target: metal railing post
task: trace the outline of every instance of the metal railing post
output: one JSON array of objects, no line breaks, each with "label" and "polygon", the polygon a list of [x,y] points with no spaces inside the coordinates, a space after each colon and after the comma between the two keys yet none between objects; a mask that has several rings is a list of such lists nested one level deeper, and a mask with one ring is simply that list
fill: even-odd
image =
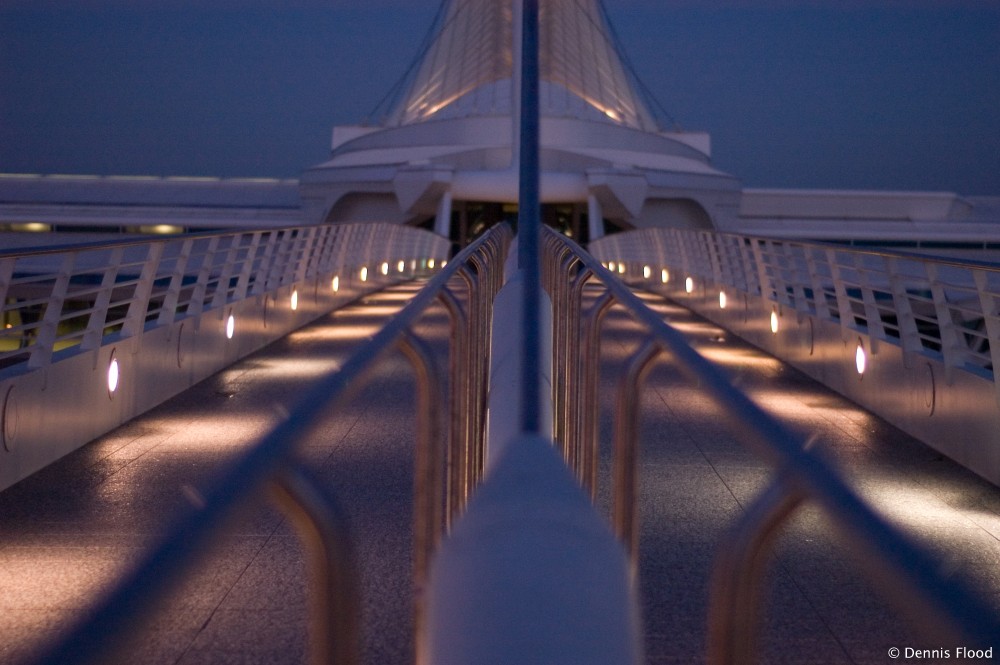
[{"label": "metal railing post", "polygon": [[922,345],[905,279],[900,275],[898,270],[899,260],[891,257],[888,264],[888,269],[893,301],[893,308],[896,314],[898,331],[901,345],[904,351],[904,360],[909,363],[909,355],[922,351]]},{"label": "metal railing post", "polygon": [[542,422],[540,368],[542,343],[539,313],[541,302],[540,265],[540,179],[539,172],[540,156],[539,133],[540,122],[539,107],[539,0],[522,0],[521,46],[519,168],[518,247],[518,268],[524,271],[525,283],[522,314],[523,336],[525,343],[521,382],[521,402],[520,427],[523,432],[540,432]]},{"label": "metal railing post", "polygon": [[446,524],[449,529],[452,522],[464,506],[469,491],[467,466],[469,461],[470,425],[473,408],[470,398],[471,389],[468,318],[454,294],[445,285],[437,297],[449,312],[450,328],[449,369],[450,382],[449,429],[446,464]]},{"label": "metal railing post", "polygon": [[[862,569],[896,607],[926,637],[938,643],[966,643],[988,648],[1000,632],[1000,622],[993,611],[958,579],[943,576],[939,564],[873,511],[819,455],[809,449],[802,437],[766,413],[729,382],[725,375],[697,352],[655,312],[646,307],[625,285],[594,269],[606,289],[671,353],[675,365],[698,383],[701,389],[717,404],[725,406],[725,414],[735,424],[746,446],[781,471],[782,479],[794,489],[794,494],[815,503],[832,520]],[[838,301],[842,331],[854,326],[851,300],[834,253],[850,253],[818,245],[817,252],[827,254],[831,278]],[[968,264],[944,260],[931,264],[932,284],[937,290],[934,306],[951,315],[953,305],[946,300],[948,283],[938,279],[937,268],[968,268]],[[769,501],[763,516],[777,524],[790,509],[794,499],[784,499],[778,491]],[[594,250],[604,256],[615,256],[619,261],[618,244],[608,243]],[[762,534],[749,529],[744,539],[751,543]],[[738,574],[754,578],[754,571],[741,566]],[[597,266],[597,260],[580,255],[585,264]],[[959,335],[952,320],[952,336]],[[767,548],[756,547],[762,555]]]},{"label": "metal railing post", "polygon": [[946,377],[950,383],[953,378],[953,370],[963,365],[968,355],[968,348],[957,329],[949,305],[947,293],[939,276],[938,266],[932,262],[926,266],[932,295],[937,326],[939,331],[942,353],[946,370]]},{"label": "metal railing post", "polygon": [[[478,482],[485,470],[485,415],[489,382],[490,332],[492,325],[492,315],[491,304],[499,286],[497,276],[499,269],[494,268],[491,276],[491,264],[477,254],[470,256],[470,262],[477,270],[475,278],[467,269],[460,273],[467,281],[475,302],[475,313],[470,319],[471,332],[469,337],[478,348],[469,347],[475,369],[473,373],[473,399],[474,403],[472,429],[473,438],[470,489]],[[483,288],[492,281],[489,290]]]},{"label": "metal railing post", "polygon": [[52,357],[54,344],[58,333],[58,329],[76,255],[68,252],[63,258],[58,272],[46,303],[45,310],[38,329],[37,338],[31,349],[28,366],[33,369],[42,367],[48,364]]},{"label": "metal railing post", "polygon": [[414,551],[415,631],[418,653],[422,653],[422,645],[426,637],[425,610],[430,561],[443,532],[442,469],[439,415],[441,411],[441,384],[431,352],[425,343],[407,330],[399,338],[399,348],[412,364],[415,373],[417,398],[416,402],[417,438],[415,447],[414,518]]},{"label": "metal railing post", "polygon": [[[209,239],[207,249],[201,254],[199,268],[194,284],[186,312],[189,316],[201,314],[204,310],[209,291],[209,284],[212,267],[212,262],[219,240],[218,236]],[[265,285],[261,284],[263,290]],[[196,242],[195,246],[201,243]]]},{"label": "metal railing post", "polygon": [[591,275],[591,271],[582,265],[568,289],[569,297],[567,318],[568,332],[565,352],[566,376],[564,389],[567,393],[565,430],[568,449],[573,453],[574,469],[579,480],[583,482],[585,467],[585,449],[582,434],[582,416],[581,411],[584,407],[583,394],[584,387],[582,378],[585,371],[581,349],[582,319],[581,315],[583,290]]},{"label": "metal railing post", "polygon": [[600,328],[604,317],[614,303],[614,298],[610,291],[606,291],[592,307],[583,326],[583,360],[584,370],[582,378],[583,386],[581,393],[582,404],[580,410],[583,453],[582,480],[592,499],[596,496],[597,486],[597,474],[599,414],[598,387],[600,368]]},{"label": "metal railing post", "polygon": [[138,282],[133,288],[132,294],[122,331],[122,337],[128,337],[140,334],[143,330],[153,285],[165,245],[161,242],[149,244],[147,255]]},{"label": "metal railing post", "polygon": [[725,538],[719,543],[712,574],[708,627],[707,660],[708,665],[753,665],[756,661],[756,640],[762,586],[767,567],[766,553],[779,528],[800,504],[803,497],[787,484],[787,480],[780,474],[769,488],[750,505]]},{"label": "metal railing post", "polygon": [[123,248],[115,248],[112,252],[107,266],[103,270],[101,285],[90,314],[85,332],[81,342],[81,349],[90,350],[99,347],[104,334],[104,325],[107,319],[107,314],[123,253]]},{"label": "metal railing post", "polygon": [[357,665],[360,661],[360,617],[361,611],[353,548],[346,520],[334,498],[323,490],[320,482],[308,474],[302,467],[292,464],[271,482],[270,494],[294,524],[305,546],[311,581],[310,587],[311,661],[312,665]]},{"label": "metal railing post", "polygon": [[631,357],[619,385],[616,403],[616,428],[613,446],[614,458],[613,527],[626,549],[635,573],[638,556],[637,472],[638,460],[638,416],[641,399],[640,386],[653,361],[661,353],[661,347],[655,339],[648,339]]}]

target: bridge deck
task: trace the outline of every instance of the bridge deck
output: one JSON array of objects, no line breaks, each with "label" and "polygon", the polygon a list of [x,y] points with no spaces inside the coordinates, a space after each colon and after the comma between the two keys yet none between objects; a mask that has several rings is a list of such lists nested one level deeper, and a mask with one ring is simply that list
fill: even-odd
[{"label": "bridge deck", "polygon": [[[841,468],[851,485],[880,512],[939,557],[944,571],[966,577],[1000,613],[1000,490],[793,369],[743,343],[684,309],[651,295],[645,300],[679,328],[702,354],[726,367],[733,381],[769,412],[816,438],[815,443]],[[773,472],[740,445],[724,414],[663,358],[647,380],[642,411],[640,573],[645,616],[648,663],[690,663],[703,661],[709,568],[715,543],[727,525],[766,485]],[[958,645],[924,644],[875,593],[832,532],[833,527],[816,508],[803,507],[777,543],[766,612],[761,631],[761,663],[886,663],[890,647],[951,648]],[[612,332],[618,354],[605,350],[605,366],[637,344],[642,335],[625,317],[611,313],[605,331]],[[607,381],[602,392],[608,397],[615,386]]]},{"label": "bridge deck", "polygon": [[[366,298],[368,305],[347,308],[223,372],[0,495],[0,663],[18,663],[75,617],[167,527],[177,510],[193,502],[215,471],[269,427],[310,377],[331,368],[400,305],[410,286]],[[712,405],[663,361],[646,380],[642,426],[640,581],[646,626],[647,660],[652,663],[696,663],[703,653],[707,579],[714,541],[768,478],[770,471],[742,448]],[[798,374],[659,299],[649,297],[708,354],[731,369],[736,380],[767,408],[813,433],[872,502],[939,554],[946,569],[969,575],[1000,609],[1000,491]],[[353,524],[362,565],[366,663],[412,663],[410,493],[412,484],[410,374],[401,357],[392,357],[352,401],[332,416],[301,452],[335,487]],[[275,509],[265,506],[246,512],[188,583],[180,587],[124,659],[130,663],[299,663],[306,648],[305,591],[301,553],[296,537]],[[806,508],[779,543],[769,610],[762,633],[764,662],[885,663],[887,648],[919,644],[883,606],[837,546],[821,516]],[[605,324],[603,391],[607,417],[617,367],[640,333],[615,310]],[[434,311],[421,331],[443,350],[447,327],[444,312]]]}]

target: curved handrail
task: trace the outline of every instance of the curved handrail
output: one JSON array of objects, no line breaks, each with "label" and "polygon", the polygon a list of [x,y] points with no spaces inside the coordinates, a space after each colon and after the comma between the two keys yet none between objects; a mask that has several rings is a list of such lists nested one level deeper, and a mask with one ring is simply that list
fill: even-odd
[{"label": "curved handrail", "polygon": [[948,368],[962,369],[996,381],[995,372],[1000,366],[1000,316],[995,303],[1000,302],[1000,265],[885,250],[862,249],[826,243],[658,227],[607,236],[591,243],[589,249],[600,260],[633,266],[654,264],[724,288],[733,288],[808,315],[815,316],[915,352],[941,359]]},{"label": "curved handrail", "polygon": [[[654,341],[721,406],[738,428],[741,439],[779,471],[780,481],[787,491],[797,493],[821,506],[834,520],[868,574],[897,605],[903,614],[915,622],[926,634],[952,641],[988,647],[1000,632],[1000,620],[989,607],[961,584],[942,577],[935,562],[877,514],[849,488],[816,451],[809,448],[803,438],[769,415],[731,384],[722,372],[696,352],[679,333],[648,307],[616,276],[570,240],[549,231],[544,239],[550,247],[569,246],[576,259],[636,321],[643,324]],[[619,532],[628,535],[628,526],[618,524]],[[619,442],[615,446],[634,446],[636,442]]]},{"label": "curved handrail", "polygon": [[[363,265],[370,266],[373,278],[379,262],[383,263],[380,277],[410,277],[424,270],[412,261],[446,258],[447,241],[424,230],[383,224],[349,224],[271,228],[111,241],[0,253],[0,367],[27,361],[32,369],[48,365],[57,350],[79,345],[82,351],[106,344],[117,331],[129,337],[149,324],[160,326],[310,279],[352,270]],[[409,270],[388,270],[387,260],[409,264]],[[372,239],[380,240],[378,254],[374,254]]]},{"label": "curved handrail", "polygon": [[[293,456],[296,443],[304,439],[349,391],[358,387],[360,377],[380,359],[395,349],[424,311],[434,303],[446,285],[474,255],[482,251],[501,255],[510,238],[509,228],[502,226],[482,237],[463,251],[427,283],[393,319],[345,361],[339,370],[324,377],[305,394],[287,416],[242,457],[223,471],[205,492],[204,503],[178,521],[165,538],[88,616],[52,648],[35,661],[36,665],[95,662],[114,647],[151,610],[155,601],[169,590],[176,579],[194,564],[213,536],[238,507],[257,496],[270,483],[278,482],[281,495],[308,494],[310,504],[322,489],[317,483],[306,480]],[[302,508],[301,517],[328,534],[321,544],[329,550],[349,548],[344,525],[317,524],[311,515],[315,508]],[[341,640],[354,641],[358,636],[346,635],[337,640],[321,639],[318,645],[329,647]],[[314,654],[314,662],[332,662],[330,652]],[[337,579],[352,580],[353,576],[339,570]],[[425,439],[418,443],[418,448],[437,444]],[[336,511],[328,509],[325,514],[332,517]],[[295,481],[284,478],[290,472]],[[339,558],[349,562],[350,554]],[[319,551],[317,559],[327,556]]]}]

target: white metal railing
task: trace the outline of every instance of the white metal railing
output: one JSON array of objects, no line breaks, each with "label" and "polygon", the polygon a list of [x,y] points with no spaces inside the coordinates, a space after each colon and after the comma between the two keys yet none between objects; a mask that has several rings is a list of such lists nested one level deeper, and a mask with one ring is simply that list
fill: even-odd
[{"label": "white metal railing", "polygon": [[963,369],[991,379],[1000,363],[1000,265],[939,259],[898,252],[872,251],[827,244],[678,229],[660,228],[611,235],[589,244],[592,254],[615,272],[643,272],[647,279],[660,281],[692,279],[689,287],[706,283],[760,296],[774,303],[901,346],[906,351],[923,353],[940,358],[947,367]]},{"label": "white metal railing", "polygon": [[191,234],[164,239],[115,242],[0,253],[0,369],[20,364],[32,370],[49,365],[57,354],[69,348],[84,351],[103,346],[111,336],[130,337],[152,326],[162,326],[251,297],[325,275],[331,277],[331,287],[336,290],[341,280],[365,281],[386,276],[409,278],[445,261],[449,248],[447,240],[421,230],[386,223],[296,227],[224,233]]},{"label": "white metal railing", "polygon": [[[966,641],[988,647],[1000,630],[1000,617],[956,577],[942,575],[940,565],[874,511],[843,479],[820,452],[806,444],[806,437],[766,413],[654,311],[645,306],[617,276],[635,269],[647,279],[712,278],[716,284],[762,285],[763,293],[785,304],[813,302],[788,276],[801,269],[792,260],[778,262],[780,243],[725,235],[716,243],[708,233],[660,230],[616,235],[592,244],[594,259],[568,240],[548,233],[546,241],[565,273],[549,280],[573,322],[558,347],[580,337],[582,346],[566,356],[581,363],[567,388],[569,409],[557,413],[557,422],[566,418],[566,455],[584,484],[592,486],[596,441],[594,424],[585,423],[597,411],[595,377],[590,371],[600,358],[596,332],[611,304],[619,305],[647,331],[644,341],[627,358],[616,401],[613,453],[613,520],[615,530],[635,558],[638,546],[637,490],[639,397],[644,375],[657,357],[669,353],[672,363],[720,406],[745,446],[775,469],[767,488],[757,496],[717,545],[709,610],[707,663],[756,663],[756,620],[765,604],[764,581],[772,540],[798,508],[808,503],[820,508],[835,524],[842,540],[856,556],[857,564],[922,635],[954,643]],[[603,294],[586,314],[571,306],[587,281],[599,282]],[[801,246],[787,256],[810,256],[808,244],[786,243]],[[852,277],[852,289],[865,283],[858,270]],[[680,276],[659,272],[682,269]],[[839,281],[838,293],[848,290]]]},{"label": "white metal railing", "polygon": [[[163,540],[67,633],[33,661],[39,665],[105,662],[137,626],[157,610],[157,602],[205,556],[206,545],[222,534],[231,515],[249,503],[268,495],[287,513],[303,542],[309,570],[311,663],[360,663],[360,587],[348,525],[334,494],[296,454],[298,446],[314,431],[317,421],[335,411],[394,349],[404,353],[414,371],[416,388],[412,400],[416,416],[414,452],[414,575],[417,640],[423,635],[422,598],[432,554],[482,476],[487,366],[492,301],[502,279],[502,266],[510,240],[509,227],[501,226],[482,236],[447,264],[381,329],[332,372],[323,376],[291,406],[289,413],[245,453],[222,470],[205,489],[202,504],[180,516]],[[451,377],[446,386],[440,361],[414,327],[435,304],[442,304],[449,313],[451,331],[447,362]],[[391,242],[393,235],[361,233],[348,242],[347,250],[365,246],[373,238]],[[296,243],[284,253],[300,262],[312,253]],[[385,247],[370,256],[378,273],[386,269]],[[323,236],[312,236],[321,245]]]}]

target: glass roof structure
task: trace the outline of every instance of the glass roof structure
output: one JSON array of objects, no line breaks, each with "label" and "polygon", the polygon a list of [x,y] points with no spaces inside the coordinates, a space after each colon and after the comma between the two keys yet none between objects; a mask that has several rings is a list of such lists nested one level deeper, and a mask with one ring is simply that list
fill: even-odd
[{"label": "glass roof structure", "polygon": [[[430,37],[393,97],[395,101],[383,122],[389,127],[439,119],[489,115],[509,115],[512,111],[512,88],[515,32],[513,22],[515,0],[444,0]],[[617,48],[599,0],[540,0],[541,115],[603,121],[647,131],[657,131],[658,123],[637,90],[638,86]]]}]

